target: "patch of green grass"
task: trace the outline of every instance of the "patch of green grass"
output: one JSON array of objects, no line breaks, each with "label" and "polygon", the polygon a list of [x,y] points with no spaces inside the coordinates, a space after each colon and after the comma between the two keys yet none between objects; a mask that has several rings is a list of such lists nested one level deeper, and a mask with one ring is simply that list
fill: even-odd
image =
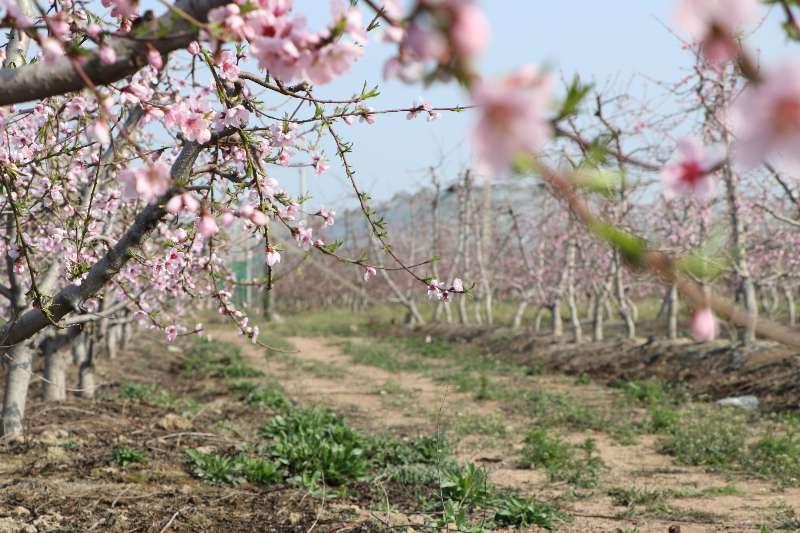
[{"label": "patch of green grass", "polygon": [[116,447],[112,450],[111,457],[111,461],[115,464],[121,467],[125,467],[129,464],[145,464],[149,459],[148,451],[140,449],[127,447],[122,447]]},{"label": "patch of green grass", "polygon": [[346,425],[341,417],[321,408],[297,409],[276,417],[260,431],[260,435],[270,440],[264,452],[289,472],[290,476],[305,476],[320,480],[329,485],[340,485],[348,481],[363,478],[371,464],[364,453],[368,444],[365,438]]},{"label": "patch of green grass", "polygon": [[[560,512],[553,506],[522,497],[510,490],[498,491],[489,481],[485,470],[470,463],[461,465],[451,464],[440,470],[439,486],[441,499],[441,515],[437,526],[454,526],[460,531],[485,531],[494,527],[522,527],[537,526],[551,530],[557,522],[568,520],[568,516]],[[482,519],[477,523],[470,520],[471,513],[478,509],[484,509],[493,513],[488,520]]]},{"label": "patch of green grass", "polygon": [[602,459],[598,454],[595,440],[588,438],[578,445],[573,445],[556,436],[549,435],[543,427],[529,432],[525,439],[525,446],[522,452],[522,461],[525,466],[530,467],[545,468],[551,481],[564,481],[579,488],[595,488],[599,483],[601,471],[606,467]]},{"label": "patch of green grass", "polygon": [[229,378],[262,377],[264,373],[245,364],[239,348],[233,344],[209,340],[203,337],[193,337],[188,353],[183,362],[183,372],[190,376],[209,376]]},{"label": "patch of green grass", "polygon": [[675,521],[688,521],[698,523],[713,524],[711,523],[719,522],[722,517],[715,513],[703,510],[681,508],[675,507],[666,503],[660,503],[646,508],[646,515],[654,517],[662,520]]},{"label": "patch of green grass", "polygon": [[129,382],[123,384],[120,392],[119,397],[123,399],[137,401],[148,404],[167,408],[180,411],[185,414],[193,414],[199,411],[201,406],[197,401],[192,398],[180,397],[155,384],[145,384]]},{"label": "patch of green grass", "polygon": [[383,474],[386,480],[409,486],[424,486],[433,485],[439,481],[441,477],[441,470],[437,465],[423,464],[399,464],[401,465],[391,466],[386,468]]},{"label": "patch of green grass", "polygon": [[527,412],[535,418],[537,424],[549,427],[558,426],[563,426],[580,431],[591,430],[602,431],[610,429],[607,418],[603,413],[588,406],[580,404],[570,397],[564,394],[558,394],[539,391],[530,391],[526,395]]},{"label": "patch of green grass", "polygon": [[616,384],[622,392],[625,397],[631,401],[649,405],[665,403],[670,397],[670,393],[664,383],[653,379],[639,381],[633,380],[620,382]]},{"label": "patch of green grass", "polygon": [[470,509],[486,502],[491,494],[491,487],[485,470],[471,463],[463,465],[456,465],[443,469],[442,476],[439,487],[444,498],[455,502],[459,505]]},{"label": "patch of green grass", "polygon": [[278,466],[271,462],[258,458],[250,458],[242,453],[232,456],[201,452],[193,449],[187,449],[187,463],[193,475],[199,478],[215,483],[227,483],[232,484],[246,481],[261,485],[269,485],[282,480],[282,475]]},{"label": "patch of green grass", "polygon": [[656,489],[633,487],[617,487],[610,489],[607,493],[612,499],[613,505],[626,507],[639,506],[652,506],[660,504],[669,499],[676,498],[705,498],[724,495],[733,495],[738,494],[737,487],[730,485],[695,490]]},{"label": "patch of green grass", "polygon": [[656,433],[667,433],[673,431],[679,424],[681,419],[681,415],[679,411],[673,407],[665,405],[653,405],[648,408],[649,421],[648,424],[650,430]]},{"label": "patch of green grass", "polygon": [[243,363],[238,362],[220,367],[214,376],[228,378],[245,378],[260,377],[264,375],[262,371],[253,368]]},{"label": "patch of green grass", "polygon": [[433,338],[428,343],[426,340],[415,337],[407,337],[402,340],[403,348],[408,351],[428,358],[432,358],[436,359],[449,357],[453,354],[455,347],[453,344],[443,339]]},{"label": "patch of green grass", "polygon": [[380,321],[383,325],[391,320],[398,318],[397,309],[386,306],[370,306],[367,312],[354,312],[350,310],[337,307],[335,312],[326,309],[304,312],[284,317],[286,319],[279,323],[271,323],[269,329],[274,335],[289,336],[340,336],[345,337],[360,334],[369,333],[371,322]]},{"label": "patch of green grass", "polygon": [[781,435],[767,435],[752,443],[744,459],[744,468],[750,472],[777,480],[786,485],[796,486],[800,484],[800,439],[797,433],[791,431]]},{"label": "patch of green grass", "polygon": [[547,529],[552,529],[557,521],[565,519],[564,515],[551,505],[518,496],[512,493],[507,493],[495,498],[491,506],[495,513],[493,519],[495,525],[501,527],[514,527],[518,528],[536,526]]},{"label": "patch of green grass", "polygon": [[303,373],[310,374],[316,377],[331,379],[340,378],[346,376],[346,370],[334,364],[323,361],[305,360],[288,353],[279,353],[277,356],[281,362],[294,368]]},{"label": "patch of green grass", "polygon": [[460,435],[483,435],[499,437],[505,436],[508,432],[505,421],[502,416],[492,415],[485,415],[477,413],[465,413],[455,417],[453,423],[453,430]]},{"label": "patch of green grass", "polygon": [[631,488],[615,487],[606,492],[612,499],[613,505],[618,506],[630,507],[637,505],[651,505],[662,501],[673,496],[670,492],[665,490],[630,487]]},{"label": "patch of green grass", "polygon": [[270,409],[274,411],[283,411],[292,406],[292,402],[286,397],[283,388],[276,384],[269,384],[263,385],[248,381],[239,381],[234,384],[232,388],[236,393],[238,398],[249,405]]},{"label": "patch of green grass", "polygon": [[791,506],[784,501],[776,501],[770,505],[770,514],[763,523],[759,524],[760,531],[764,533],[775,531],[800,531],[800,518]]},{"label": "patch of green grass", "polygon": [[410,371],[419,370],[424,366],[417,358],[409,357],[401,352],[396,345],[384,341],[358,342],[348,341],[342,344],[342,351],[349,356],[354,363],[383,369],[389,372]]},{"label": "patch of green grass", "polygon": [[750,433],[746,416],[733,409],[704,409],[696,408],[682,416],[680,422],[672,428],[670,436],[661,442],[661,451],[674,456],[682,463],[716,469],[736,469],[746,451],[746,441]]},{"label": "patch of green grass", "polygon": [[434,435],[432,436],[421,436],[409,439],[400,439],[389,437],[379,437],[371,439],[368,446],[368,454],[377,465],[411,465],[415,464],[430,465],[436,465],[449,461],[452,451],[450,444],[444,436]]}]

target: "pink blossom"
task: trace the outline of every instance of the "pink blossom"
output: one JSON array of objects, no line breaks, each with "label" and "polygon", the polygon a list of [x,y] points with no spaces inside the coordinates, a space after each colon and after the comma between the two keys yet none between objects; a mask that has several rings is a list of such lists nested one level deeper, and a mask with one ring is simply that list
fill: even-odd
[{"label": "pink blossom", "polygon": [[421,61],[432,60],[438,62],[446,62],[449,53],[448,44],[446,38],[440,33],[420,24],[415,21],[407,29],[402,45],[414,59]]},{"label": "pink blossom", "polygon": [[148,61],[150,65],[157,70],[160,70],[163,66],[163,59],[160,53],[157,49],[153,47],[149,47],[147,54]]},{"label": "pink blossom", "polygon": [[453,281],[453,287],[452,287],[454,291],[462,293],[464,292],[464,288],[462,280],[459,278],[455,278]]},{"label": "pink blossom", "polygon": [[677,26],[684,31],[693,42],[699,44],[706,59],[712,66],[719,66],[734,59],[738,53],[738,45],[734,39],[736,35],[756,23],[758,15],[758,2],[754,0],[678,0],[676,6],[674,17]]},{"label": "pink blossom", "polygon": [[236,55],[229,51],[223,51],[217,61],[217,64],[220,69],[220,76],[225,79],[232,82],[238,80],[240,70],[236,62]]},{"label": "pink blossom", "polygon": [[676,159],[662,169],[661,174],[665,189],[665,195],[669,198],[680,195],[694,195],[700,198],[708,198],[714,193],[714,183],[711,171],[725,158],[718,147],[704,147],[698,140],[691,138],[684,138],[678,142]]},{"label": "pink blossom", "polygon": [[101,117],[96,120],[93,124],[91,130],[92,135],[101,145],[106,146],[110,145],[111,140],[109,127],[108,123],[105,119]]},{"label": "pink blossom", "polygon": [[268,216],[261,211],[256,209],[253,212],[249,218],[256,226],[260,226],[262,227],[268,224],[269,220]]},{"label": "pink blossom", "polygon": [[178,331],[176,326],[175,325],[171,325],[164,329],[165,330],[167,342],[171,343],[174,342],[177,336]]},{"label": "pink blossom", "polygon": [[305,76],[308,80],[315,84],[322,84],[329,83],[337,77],[349,71],[352,65],[361,55],[363,48],[350,42],[336,41],[328,45],[317,51],[313,60],[304,70]]},{"label": "pink blossom", "polygon": [[365,270],[363,276],[363,278],[365,282],[369,281],[370,278],[376,275],[376,270],[373,266],[368,266]]},{"label": "pink blossom", "polygon": [[138,0],[111,0],[110,4],[103,2],[106,7],[113,4],[112,16],[128,19],[134,19],[138,13]]},{"label": "pink blossom", "polygon": [[296,228],[294,234],[295,239],[297,244],[304,249],[308,250],[313,243],[313,236],[312,238],[313,229],[306,227],[304,222],[301,221]]},{"label": "pink blossom", "polygon": [[359,120],[362,122],[366,122],[369,124],[374,124],[376,120],[376,116],[373,113],[374,109],[369,106],[359,108],[360,113]]},{"label": "pink blossom", "polygon": [[454,50],[462,59],[470,60],[485,50],[488,44],[490,31],[488,22],[483,12],[475,3],[460,1],[453,2],[456,6],[450,29],[450,34]]},{"label": "pink blossom", "polygon": [[324,219],[323,226],[330,226],[334,225],[334,221],[335,211],[331,210],[319,209],[321,210],[316,214]]},{"label": "pink blossom", "polygon": [[201,51],[199,43],[197,41],[193,41],[188,44],[187,50],[193,55],[198,55]]},{"label": "pink blossom", "polygon": [[714,314],[711,309],[706,307],[695,311],[691,319],[689,327],[692,337],[699,342],[714,340],[718,335],[718,322]]},{"label": "pink blossom", "polygon": [[116,60],[116,53],[114,49],[110,46],[104,43],[98,47],[98,53],[101,63],[105,65],[113,64]]},{"label": "pink blossom", "polygon": [[414,119],[421,111],[425,111],[430,113],[432,108],[430,104],[426,102],[421,98],[418,98],[411,110],[410,110],[406,116],[408,120]]},{"label": "pink blossom", "polygon": [[64,51],[60,41],[50,37],[46,37],[41,40],[40,44],[45,64],[46,63],[53,63],[61,57],[64,56]]},{"label": "pink blossom", "polygon": [[207,143],[211,137],[211,133],[208,122],[201,113],[186,112],[181,114],[180,119],[180,127],[184,137],[187,140],[203,144]]},{"label": "pink blossom", "polygon": [[185,212],[192,213],[196,212],[199,208],[199,203],[192,194],[187,192],[174,196],[167,202],[166,207],[167,211],[173,214],[177,214],[183,211]]},{"label": "pink blossom", "polygon": [[433,279],[429,281],[427,289],[427,293],[429,297],[434,297],[440,300],[443,298],[443,295],[446,291],[445,284],[436,279]]},{"label": "pink blossom", "polygon": [[313,160],[314,169],[317,176],[321,175],[327,171],[329,167],[321,156],[315,156]]},{"label": "pink blossom", "polygon": [[765,71],[761,83],[749,86],[734,102],[730,110],[730,122],[736,138],[733,154],[738,161],[749,167],[757,165],[765,158],[773,153],[781,156],[794,165],[800,164],[800,62],[793,61]]},{"label": "pink blossom", "polygon": [[240,104],[226,110],[221,113],[220,121],[223,127],[241,127],[246,126],[250,116],[250,112]]},{"label": "pink blossom", "polygon": [[118,173],[118,178],[122,181],[125,188],[125,195],[130,198],[140,196],[146,201],[150,200],[165,193],[169,187],[171,180],[169,165],[161,161],[157,161],[142,169],[126,169]]},{"label": "pink blossom", "polygon": [[219,232],[219,228],[216,222],[213,217],[209,213],[205,212],[199,217],[197,224],[197,229],[200,234],[205,238],[209,238]]},{"label": "pink blossom", "polygon": [[499,173],[509,168],[516,157],[522,153],[534,153],[540,150],[553,133],[547,114],[551,96],[552,82],[550,75],[538,72],[535,68],[529,66],[518,70],[508,77],[498,82],[478,82],[473,90],[473,101],[479,109],[479,118],[473,133],[473,142],[478,159],[491,170]]},{"label": "pink blossom", "polygon": [[270,267],[272,267],[279,262],[280,262],[281,258],[280,253],[276,251],[271,245],[266,248],[265,260],[266,264]]}]

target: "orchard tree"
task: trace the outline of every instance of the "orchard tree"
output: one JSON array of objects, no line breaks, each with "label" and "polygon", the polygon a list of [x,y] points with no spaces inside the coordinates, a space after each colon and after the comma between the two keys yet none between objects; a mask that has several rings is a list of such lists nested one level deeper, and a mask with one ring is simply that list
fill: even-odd
[{"label": "orchard tree", "polygon": [[[203,329],[178,319],[200,303],[210,303],[241,332],[257,343],[258,329],[234,302],[235,278],[225,261],[239,227],[259,240],[263,250],[264,274],[244,283],[271,291],[274,275],[292,246],[353,267],[367,280],[378,272],[413,317],[413,288],[442,303],[458,299],[460,320],[469,321],[464,292],[475,294],[483,306],[473,308],[475,319],[492,321],[492,298],[503,275],[489,258],[490,251],[525,245],[525,235],[500,235],[487,210],[477,213],[476,177],[499,178],[514,174],[538,176],[561,214],[541,221],[560,249],[542,269],[529,256],[516,266],[530,278],[521,286],[522,295],[553,307],[554,327],[564,298],[570,307],[575,340],[582,339],[575,301],[579,274],[592,261],[610,275],[579,283],[594,292],[596,302],[613,299],[631,337],[635,334],[635,318],[624,265],[647,272],[679,290],[696,312],[691,328],[697,338],[714,338],[719,314],[744,327],[746,341],[760,335],[798,346],[796,333],[758,316],[743,196],[750,193],[742,177],[773,158],[782,164],[796,162],[800,137],[800,62],[758,68],[740,35],[758,20],[760,5],[754,0],[678,0],[678,24],[704,64],[698,76],[715,82],[699,93],[706,112],[698,145],[687,151],[681,143],[664,174],[667,186],[686,196],[703,195],[711,182],[724,184],[732,238],[735,284],[745,306],[744,312],[697,280],[699,262],[691,250],[683,260],[651,243],[656,231],[632,223],[638,175],[657,172],[665,165],[635,158],[625,129],[614,125],[600,96],[594,102],[595,131],[586,139],[579,118],[591,90],[577,79],[559,92],[552,73],[528,64],[498,79],[483,78],[474,67],[490,36],[486,19],[474,0],[419,0],[403,5],[397,0],[332,1],[329,23],[312,29],[290,0],[178,0],[157,13],[142,9],[137,0],[102,0],[101,5],[75,0],[1,0],[0,17],[10,36],[0,77],[0,117],[4,134],[0,154],[0,193],[4,226],[1,243],[5,323],[0,328],[5,354],[4,435],[20,434],[35,350],[43,350],[53,398],[63,397],[63,349],[76,341],[87,388],[91,388],[91,356],[86,354],[86,337],[114,346],[130,317],[162,331],[168,341]],[[451,269],[432,269],[428,244],[393,235],[358,182],[346,131],[355,120],[369,125],[391,112],[432,119],[474,107],[474,167],[462,176]],[[404,108],[376,109],[369,105],[378,89],[366,87],[340,99],[317,98],[315,88],[344,75],[375,38],[394,44],[396,52],[386,64],[383,75],[410,83],[459,82],[471,103],[438,108],[420,100]],[[307,167],[320,174],[335,163],[343,169],[370,233],[370,249],[348,256],[339,242],[325,242],[324,228],[335,223],[336,209],[308,206],[308,196],[292,197],[273,176],[275,166]],[[797,38],[794,5],[782,1],[791,38]],[[711,143],[720,143],[725,153],[718,162],[707,156]],[[581,237],[589,234],[611,245],[610,250],[594,246]],[[571,164],[561,165],[552,154],[574,153]],[[331,155],[319,151],[322,137],[335,148]],[[274,110],[277,99],[289,101],[285,109]]]}]

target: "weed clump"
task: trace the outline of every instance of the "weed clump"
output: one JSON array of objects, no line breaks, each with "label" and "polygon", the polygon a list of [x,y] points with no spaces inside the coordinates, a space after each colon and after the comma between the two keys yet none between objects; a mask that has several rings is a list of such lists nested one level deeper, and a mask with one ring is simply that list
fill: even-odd
[{"label": "weed clump", "polygon": [[595,488],[599,483],[601,472],[606,466],[597,452],[597,447],[594,439],[588,438],[582,443],[578,445],[573,445],[556,436],[549,435],[546,430],[540,428],[532,431],[525,437],[525,446],[522,452],[522,462],[526,467],[544,468],[552,481],[565,481],[572,485],[582,488]]},{"label": "weed clump", "polygon": [[365,438],[354,431],[344,423],[341,417],[321,408],[301,409],[277,416],[265,427],[260,431],[260,435],[271,440],[265,449],[265,453],[286,470],[289,476],[302,475],[334,486],[363,477],[370,465],[365,453],[368,444]]},{"label": "weed clump", "polygon": [[190,376],[208,376],[228,378],[243,378],[264,376],[262,372],[245,364],[239,348],[234,345],[228,343],[213,341],[200,337],[194,338],[187,356],[183,363],[183,372]]},{"label": "weed clump", "polygon": [[282,479],[279,469],[276,465],[263,459],[248,457],[242,453],[232,456],[201,452],[190,448],[187,452],[187,462],[192,473],[199,478],[216,483],[240,483],[246,481],[259,485],[270,485]]},{"label": "weed clump", "polygon": [[147,451],[141,449],[125,447],[116,447],[112,450],[111,461],[115,464],[121,467],[125,467],[129,464],[145,464],[149,459],[149,455]]}]

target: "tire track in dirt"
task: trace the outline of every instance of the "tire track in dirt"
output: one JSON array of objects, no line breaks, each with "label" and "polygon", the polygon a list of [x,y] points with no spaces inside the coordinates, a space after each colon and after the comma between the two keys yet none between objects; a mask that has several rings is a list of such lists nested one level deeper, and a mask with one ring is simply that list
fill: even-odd
[{"label": "tire track in dirt", "polygon": [[[287,338],[296,351],[287,356],[266,355],[264,349],[249,343],[234,332],[221,329],[210,332],[217,339],[238,344],[249,363],[280,383],[291,397],[301,402],[323,404],[345,415],[354,425],[378,434],[414,435],[435,433],[444,429],[446,419],[465,413],[497,417],[507,424],[507,437],[499,444],[496,439],[468,436],[456,444],[456,458],[485,466],[494,485],[518,489],[525,495],[552,501],[563,493],[566,484],[550,482],[543,471],[516,467],[515,458],[520,451],[522,436],[532,425],[528,418],[508,415],[497,401],[477,401],[469,394],[458,392],[455,386],[441,383],[415,372],[390,372],[376,367],[357,364],[324,339],[301,337]],[[617,515],[625,508],[615,507],[603,490],[598,489],[592,497],[562,503],[562,508],[575,515],[576,521],[564,527],[562,531],[613,531],[617,528],[638,527],[640,531],[666,531],[671,526],[678,525],[682,533],[717,531],[759,531],[758,523],[764,520],[778,502],[792,509],[800,509],[800,489],[779,490],[768,482],[741,480],[736,485],[747,488],[742,494],[695,498],[676,498],[668,500],[672,507],[687,514],[712,513],[718,520],[654,519],[638,516],[628,519]],[[571,432],[566,439],[576,443],[590,436],[596,440],[599,452],[608,468],[604,473],[602,489],[613,487],[699,490],[730,485],[731,479],[693,467],[676,466],[669,457],[657,452],[656,437],[642,436],[638,444],[622,446],[601,432]],[[565,390],[562,376],[538,376],[537,384],[552,391]],[[609,402],[609,392],[592,400],[596,403]],[[408,395],[406,400],[394,402],[389,399],[400,394]],[[386,393],[387,384],[398,388]]]}]

